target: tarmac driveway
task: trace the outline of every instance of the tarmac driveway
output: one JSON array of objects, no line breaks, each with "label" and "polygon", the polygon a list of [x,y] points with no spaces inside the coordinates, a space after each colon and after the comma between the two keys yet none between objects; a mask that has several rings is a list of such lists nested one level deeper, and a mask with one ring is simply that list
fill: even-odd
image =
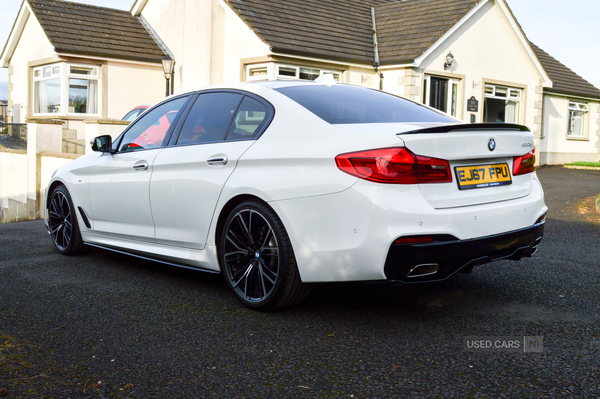
[{"label": "tarmac driveway", "polygon": [[[98,250],[82,257],[62,257],[54,251],[41,221],[0,225],[0,397],[17,398],[270,398],[474,397],[583,397],[600,397],[600,215],[593,211],[593,200],[600,192],[600,171],[570,170],[559,167],[543,167],[538,170],[550,209],[544,241],[535,257],[518,262],[504,261],[476,268],[471,275],[458,275],[442,283],[406,287],[375,284],[319,284],[303,304],[277,313],[257,313],[241,307],[218,276],[176,269]],[[535,350],[523,351],[524,337],[534,337]]]}]

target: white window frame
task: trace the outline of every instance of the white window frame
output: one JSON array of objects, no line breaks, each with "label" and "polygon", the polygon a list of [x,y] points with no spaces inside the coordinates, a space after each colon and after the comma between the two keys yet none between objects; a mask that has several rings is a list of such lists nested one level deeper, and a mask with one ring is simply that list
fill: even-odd
[{"label": "white window frame", "polygon": [[[33,68],[33,83],[32,87],[33,111],[35,115],[61,115],[64,110],[63,105],[64,105],[62,89],[63,75],[64,67],[63,63],[57,63],[53,64],[45,65],[39,67]],[[59,79],[59,94],[58,107],[56,112],[35,112],[37,105],[38,94],[37,91],[39,82],[44,82]],[[47,69],[48,75],[44,76]],[[47,100],[46,102],[48,108]]]},{"label": "white window frame", "polygon": [[[505,123],[514,123],[519,124],[522,113],[522,94],[523,90],[519,88],[502,85],[500,85],[489,83],[484,84],[484,102],[483,107],[485,108],[486,104],[485,99],[489,98],[494,99],[506,101],[512,101],[518,103],[516,108],[517,112],[515,116],[514,121],[510,122],[506,122],[506,115],[505,118]],[[485,114],[485,109],[484,110],[484,116]]]},{"label": "white window frame", "polygon": [[[246,69],[247,69],[246,78],[247,81],[257,81],[274,80],[270,77],[272,76],[273,63],[267,64],[258,64],[248,65]],[[256,73],[256,75],[253,74]]]},{"label": "white window frame", "polygon": [[461,98],[460,93],[460,80],[452,78],[446,76],[432,75],[426,74],[424,78],[423,103],[426,105],[431,106],[430,102],[431,86],[431,78],[433,77],[448,80],[447,100],[446,98],[447,109],[446,113],[454,117],[457,117],[458,111],[459,99]]},{"label": "white window frame", "polygon": [[[586,124],[586,118],[589,111],[589,104],[577,101],[569,101],[568,109],[567,126],[567,138],[575,138],[579,139],[586,138],[586,131],[587,133]],[[575,122],[573,114],[578,114],[580,122],[578,132],[574,132],[573,129]]]},{"label": "white window frame", "polygon": [[[96,65],[78,64],[62,62],[58,63],[43,65],[32,68],[32,77],[33,83],[32,87],[33,109],[33,115],[40,116],[98,116],[100,113],[99,105],[100,101],[100,67]],[[95,82],[95,95],[96,99],[95,112],[74,112],[74,107],[69,107],[69,93],[71,86],[70,79],[86,80]],[[57,112],[36,112],[38,94],[36,91],[36,83],[52,79],[60,79],[60,100]],[[90,74],[82,74],[71,70],[74,69],[88,70]],[[49,68],[51,72],[49,76],[44,76],[44,70]],[[89,97],[86,101],[86,108],[89,104]],[[90,87],[88,83],[88,91]]]},{"label": "white window frame", "polygon": [[[319,76],[326,74],[332,74],[337,82],[341,82],[343,71],[339,70],[334,70],[308,66],[274,63],[265,63],[263,64],[258,64],[248,65],[246,68],[246,81],[253,81],[280,80],[311,80],[309,79],[301,79],[300,77],[303,72],[310,70],[314,72],[318,72]],[[286,73],[280,73],[284,69]],[[289,74],[293,71],[293,75]]]},{"label": "white window frame", "polygon": [[[67,115],[98,115],[99,101],[99,67],[95,66],[80,64],[65,64],[68,73],[67,74],[66,84],[67,100]],[[95,112],[71,112],[70,99],[71,79],[86,80],[95,82]],[[91,74],[83,74],[72,71],[75,70],[89,70]],[[90,107],[89,94],[86,100],[86,107]],[[88,85],[87,90],[92,90],[89,84]]]}]

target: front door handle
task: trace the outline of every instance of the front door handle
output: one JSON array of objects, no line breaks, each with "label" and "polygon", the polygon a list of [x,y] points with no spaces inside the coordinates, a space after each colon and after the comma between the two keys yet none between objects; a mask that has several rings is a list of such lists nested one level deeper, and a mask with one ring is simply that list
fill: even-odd
[{"label": "front door handle", "polygon": [[228,160],[226,156],[216,156],[218,157],[211,158],[206,161],[208,165],[214,166],[225,165],[227,164]]},{"label": "front door handle", "polygon": [[140,171],[147,170],[148,168],[148,163],[144,161],[137,163],[132,167],[136,170]]}]

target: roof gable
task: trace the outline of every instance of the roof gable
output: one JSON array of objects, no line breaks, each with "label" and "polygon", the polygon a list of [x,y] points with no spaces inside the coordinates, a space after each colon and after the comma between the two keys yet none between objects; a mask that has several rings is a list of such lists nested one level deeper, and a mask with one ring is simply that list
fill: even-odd
[{"label": "roof gable", "polygon": [[551,87],[544,88],[544,92],[578,96],[589,97],[600,99],[600,89],[597,88],[540,48],[534,44],[530,43],[538,58],[542,64],[553,83]]},{"label": "roof gable", "polygon": [[377,33],[379,45],[379,56],[382,65],[411,63],[426,52],[447,32],[472,10],[481,0],[406,0],[402,1],[396,1],[376,6]]},{"label": "roof gable", "polygon": [[375,7],[380,64],[385,65],[411,62],[427,50],[482,0],[312,0],[226,0],[233,11],[276,53],[315,57],[333,60],[362,63],[372,65],[374,61],[373,30],[371,7]]},{"label": "roof gable", "polygon": [[[56,53],[65,54],[156,63],[160,63],[164,55],[162,51],[139,20],[126,11],[58,0],[26,0],[19,15],[30,10],[40,24]],[[9,40],[18,40],[23,29],[22,25],[14,24],[21,31],[12,33]],[[3,59],[10,58],[10,54],[3,54]],[[6,47],[14,49],[14,45],[8,46],[8,42]]]}]

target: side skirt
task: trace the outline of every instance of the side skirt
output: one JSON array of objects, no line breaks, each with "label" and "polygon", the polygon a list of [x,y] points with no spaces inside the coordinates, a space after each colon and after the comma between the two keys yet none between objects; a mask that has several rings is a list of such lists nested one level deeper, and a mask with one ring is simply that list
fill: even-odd
[{"label": "side skirt", "polygon": [[94,247],[106,250],[113,252],[122,254],[150,261],[172,266],[214,274],[219,274],[221,272],[197,266],[193,266],[180,263],[177,263],[147,256],[113,248],[108,246],[105,246],[87,242],[84,244]]}]

